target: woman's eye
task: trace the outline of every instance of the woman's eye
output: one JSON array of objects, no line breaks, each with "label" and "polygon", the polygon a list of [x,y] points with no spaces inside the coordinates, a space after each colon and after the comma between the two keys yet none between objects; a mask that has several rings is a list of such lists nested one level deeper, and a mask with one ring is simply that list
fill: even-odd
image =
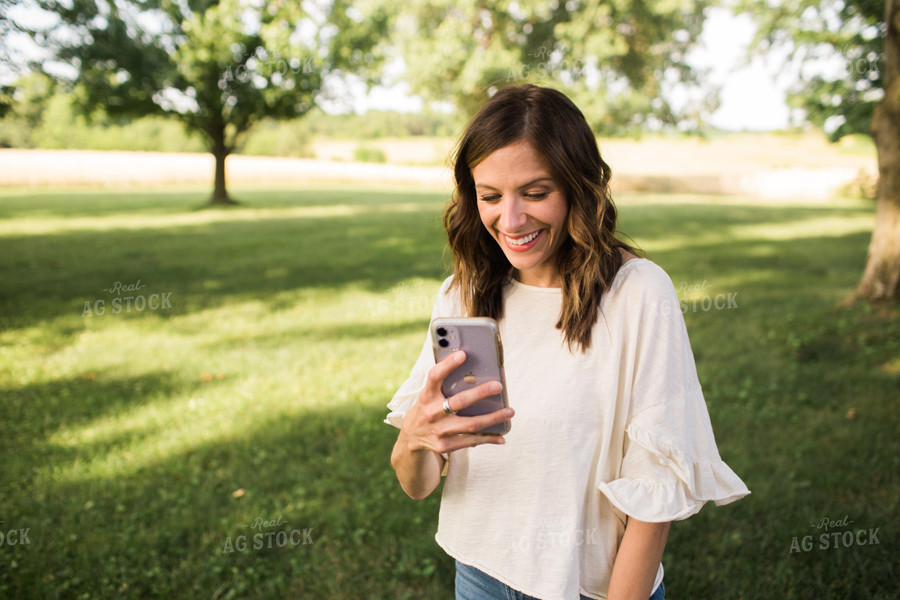
[{"label": "woman's eye", "polygon": [[487,195],[479,197],[481,198],[479,199],[484,202],[496,202],[501,197],[498,195]]},{"label": "woman's eye", "polygon": [[526,197],[531,199],[540,200],[546,198],[550,192],[532,192],[524,194]]}]

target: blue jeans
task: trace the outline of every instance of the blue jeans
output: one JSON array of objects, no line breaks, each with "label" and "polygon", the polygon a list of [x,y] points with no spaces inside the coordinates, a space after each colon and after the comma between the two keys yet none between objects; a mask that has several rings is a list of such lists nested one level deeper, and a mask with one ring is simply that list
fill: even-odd
[{"label": "blue jeans", "polygon": [[[460,562],[456,560],[456,600],[540,600],[515,590],[490,576],[473,567]],[[664,587],[661,581],[657,589],[651,595],[649,600],[664,600]],[[580,600],[592,600],[584,595],[580,595]]]}]

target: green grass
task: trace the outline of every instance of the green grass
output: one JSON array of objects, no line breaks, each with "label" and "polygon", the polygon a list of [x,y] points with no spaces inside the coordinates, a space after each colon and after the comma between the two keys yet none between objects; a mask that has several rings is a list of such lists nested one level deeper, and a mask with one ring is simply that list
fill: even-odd
[{"label": "green grass", "polygon": [[[207,192],[50,191],[0,193],[0,531],[28,529],[29,544],[0,546],[0,598],[452,598],[452,563],[433,541],[440,495],[416,503],[402,494],[388,463],[396,430],[382,423],[386,404],[417,356],[445,264],[439,216],[445,193],[327,186],[303,190],[240,189],[238,209],[199,210]],[[754,494],[728,507],[711,507],[673,527],[664,557],[669,598],[895,598],[900,445],[896,407],[900,389],[900,330],[896,310],[836,306],[861,275],[874,212],[870,204],[846,200],[820,205],[759,205],[751,199],[635,196],[619,198],[621,225],[684,288],[683,301],[699,310],[684,314],[721,453]],[[850,530],[879,528],[879,544],[824,550],[813,523],[849,515]],[[113,313],[111,285],[138,283],[141,295],[167,294],[172,308]],[[703,297],[735,293],[737,308],[703,311]],[[277,531],[309,530],[310,543],[278,546]],[[792,538],[816,537],[812,551],[790,554]],[[273,547],[253,548],[256,533],[275,541]]]}]

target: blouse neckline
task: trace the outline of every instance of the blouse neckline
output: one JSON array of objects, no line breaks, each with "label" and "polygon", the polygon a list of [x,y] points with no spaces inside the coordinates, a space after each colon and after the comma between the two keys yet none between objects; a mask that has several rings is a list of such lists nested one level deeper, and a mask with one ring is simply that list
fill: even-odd
[{"label": "blouse neckline", "polygon": [[[559,295],[562,291],[562,287],[544,287],[525,284],[512,277],[510,279],[510,284],[520,289],[535,293],[554,294]],[[638,257],[630,259],[621,265],[614,278],[614,281],[624,269],[628,268],[631,264],[641,260],[647,260],[649,259]]]}]

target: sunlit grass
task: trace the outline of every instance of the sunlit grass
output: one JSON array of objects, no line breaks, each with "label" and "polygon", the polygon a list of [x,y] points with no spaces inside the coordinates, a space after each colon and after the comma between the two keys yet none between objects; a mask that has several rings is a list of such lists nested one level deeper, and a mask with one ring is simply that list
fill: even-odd
[{"label": "sunlit grass", "polygon": [[[358,405],[362,396],[371,390],[373,369],[383,368],[386,383],[383,394],[403,375],[402,365],[414,357],[411,350],[421,337],[420,331],[404,336],[376,334],[427,319],[439,281],[400,282],[388,295],[355,290],[328,293],[325,300],[284,301],[274,310],[264,301],[239,302],[161,320],[150,313],[146,317],[106,314],[85,317],[85,329],[61,348],[43,354],[41,370],[29,378],[18,380],[18,385],[39,385],[61,379],[83,380],[87,392],[110,379],[153,377],[156,372],[179,373],[186,390],[150,396],[142,403],[72,427],[64,425],[47,439],[50,445],[77,450],[88,456],[53,476],[68,481],[133,474],[155,462],[210,443],[227,443],[236,428],[245,433],[263,430],[272,418],[293,419],[306,411]],[[19,343],[15,352],[23,361],[38,348]],[[76,328],[71,317],[57,319]],[[6,331],[3,339],[12,341],[14,333]]]},{"label": "sunlit grass", "polygon": [[[446,270],[439,216],[446,193],[333,187],[307,190],[241,190],[244,206],[226,210],[197,210],[204,196],[190,192],[4,195],[0,200],[0,449],[0,519],[6,528],[30,528],[31,544],[0,549],[0,597],[451,598],[453,565],[434,543],[438,495],[417,504],[403,495],[387,462],[396,431],[383,423],[387,402],[419,353],[434,296]],[[873,214],[872,205],[853,201],[775,206],[703,197],[630,196],[619,199],[621,227],[668,272],[688,309],[684,314],[721,453],[754,493],[730,508],[709,508],[673,528],[666,554],[667,587],[674,598],[887,597],[895,579],[888,559],[897,543],[885,534],[880,546],[788,555],[792,535],[804,535],[818,517],[849,515],[860,526],[890,528],[897,512],[900,437],[894,416],[900,373],[900,333],[896,311],[837,306],[861,275]],[[225,552],[227,538],[256,533],[250,523],[282,517],[286,524],[266,531],[312,528],[314,544]],[[112,300],[130,295],[170,294],[168,308],[112,312]],[[704,299],[731,294],[736,303],[725,309],[704,308]],[[131,294],[108,290],[139,282],[143,288]]]},{"label": "sunlit grass", "polygon": [[59,234],[78,231],[90,231],[167,229],[230,222],[275,219],[305,219],[328,218],[361,214],[406,212],[421,210],[421,205],[416,203],[387,203],[373,206],[366,206],[338,204],[286,208],[248,209],[236,213],[234,209],[209,209],[199,212],[176,215],[161,215],[157,216],[121,214],[96,217],[57,218],[44,216],[9,219],[0,223],[0,236],[15,236]]}]

